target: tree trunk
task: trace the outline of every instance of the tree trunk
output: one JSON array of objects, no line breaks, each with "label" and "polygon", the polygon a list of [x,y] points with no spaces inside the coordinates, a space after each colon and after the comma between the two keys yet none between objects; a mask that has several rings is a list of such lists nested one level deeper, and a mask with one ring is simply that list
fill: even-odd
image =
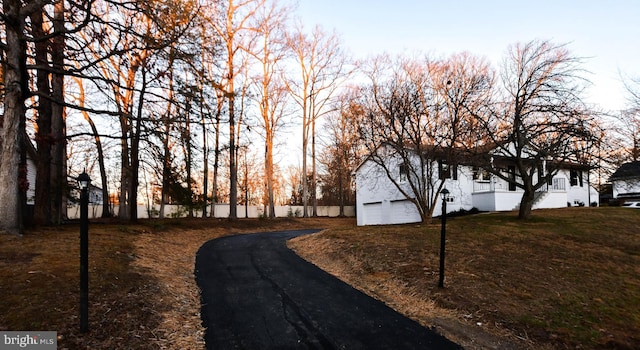
[{"label": "tree trunk", "polygon": [[267,201],[269,214],[269,218],[274,219],[275,217],[274,193],[273,184],[273,130],[268,128],[266,135],[265,148],[265,169],[267,193]]},{"label": "tree trunk", "polygon": [[144,98],[146,86],[146,69],[142,68],[142,77],[141,90],[139,96],[133,135],[132,134],[131,147],[131,164],[129,196],[129,202],[130,208],[129,221],[132,223],[137,223],[137,191],[139,183],[139,150],[142,125],[142,116],[144,104]]},{"label": "tree trunk", "polygon": [[173,65],[171,64],[168,71],[169,77],[169,93],[166,113],[163,119],[164,132],[163,145],[163,167],[162,172],[160,204],[159,217],[161,219],[165,217],[165,203],[166,205],[168,195],[169,179],[171,175],[171,167],[170,142],[172,121],[172,109],[174,102],[174,72]]},{"label": "tree trunk", "polygon": [[6,31],[5,35],[7,46],[4,48],[7,62],[4,67],[5,94],[4,99],[4,115],[0,121],[1,125],[0,142],[0,174],[3,184],[0,188],[0,228],[8,232],[18,234],[22,232],[22,214],[21,209],[23,204],[20,200],[19,180],[20,154],[21,148],[20,139],[25,127],[25,110],[24,101],[28,92],[26,64],[26,44],[22,39],[25,24],[24,19],[20,14],[21,2],[16,0],[3,0],[4,22],[11,25],[5,25]]},{"label": "tree trunk", "polygon": [[218,176],[220,156],[220,142],[219,138],[220,124],[222,109],[222,102],[220,94],[217,100],[218,102],[216,115],[215,120],[215,129],[214,152],[214,164],[212,184],[212,206],[210,214],[211,217],[215,217],[215,207],[218,202]]},{"label": "tree trunk", "polygon": [[315,134],[315,115],[312,118],[312,130],[311,128],[312,148],[312,199],[313,197],[312,206],[313,206],[312,213],[313,218],[318,216],[317,209],[317,180],[316,165]]},{"label": "tree trunk", "polygon": [[535,191],[531,188],[529,186],[525,186],[524,192],[520,204],[518,218],[525,220],[530,218],[531,216],[532,207],[535,196]]},{"label": "tree trunk", "polygon": [[[64,59],[65,36],[62,34],[66,30],[64,26],[65,21],[64,16],[65,16],[64,1],[59,1],[55,3],[53,24],[56,35],[52,40],[52,47],[51,54],[54,71],[52,75],[51,83],[53,100],[52,105],[51,133],[54,141],[52,145],[51,180],[52,191],[51,212],[51,217],[54,224],[61,224],[67,217],[66,207],[67,190],[67,175],[66,162],[67,158],[66,143],[66,126],[64,100]],[[107,215],[109,211],[108,200],[108,193],[106,185],[106,175],[104,175],[103,190],[103,195],[106,205],[103,205],[103,216],[106,208]]]},{"label": "tree trunk", "polygon": [[[308,127],[306,117],[306,111],[303,114],[303,123],[302,162],[302,172],[301,176],[302,186],[302,193],[303,215],[305,218],[309,217],[308,210],[308,201],[309,193],[307,177],[307,158],[308,136]],[[304,107],[303,110],[307,110]]]},{"label": "tree trunk", "polygon": [[[342,166],[339,172],[339,179],[338,177],[339,184],[339,217],[343,217],[345,216],[344,211],[344,205],[345,207],[344,200],[344,194],[345,196],[343,185],[343,171]],[[344,161],[341,158],[340,162]]]},{"label": "tree trunk", "polygon": [[170,128],[169,115],[170,108],[169,108],[164,122],[165,134],[163,141],[163,152],[164,156],[163,159],[162,182],[160,201],[160,205],[159,218],[164,218],[165,205],[167,194],[167,190],[169,185],[170,169],[171,163],[169,141]]},{"label": "tree trunk", "polygon": [[[49,40],[40,40],[35,43],[35,60],[37,68],[36,73],[36,86],[38,91],[37,118],[37,128],[35,136],[37,149],[35,195],[34,215],[33,220],[36,225],[47,225],[51,224],[51,193],[52,189],[51,176],[51,147],[53,139],[51,131],[52,107],[50,98],[51,94],[51,89],[49,81],[49,73],[50,69],[48,60]],[[42,11],[37,11],[31,14],[32,30],[34,37],[41,38],[45,36],[45,32],[43,28],[43,15]]]},{"label": "tree trunk", "polygon": [[186,178],[188,193],[189,196],[187,200],[188,210],[188,217],[192,219],[194,215],[193,204],[193,193],[191,172],[192,160],[192,152],[190,138],[191,140],[190,121],[190,108],[188,108],[186,115],[186,120],[185,141],[187,149],[186,150]]},{"label": "tree trunk", "polygon": [[[121,172],[120,176],[121,180],[121,185],[119,197],[119,203],[118,218],[128,220],[129,218],[129,204],[128,191],[130,186],[131,176],[131,167],[129,157],[128,134],[123,133],[121,141]],[[122,116],[121,119],[126,119],[126,116]],[[127,130],[126,127],[121,130]]]},{"label": "tree trunk", "polygon": [[202,127],[203,137],[203,197],[202,218],[208,217],[207,216],[208,192],[208,177],[209,173],[208,166],[208,154],[207,135],[207,131],[205,121],[204,113],[201,107]]},{"label": "tree trunk", "polygon": [[122,135],[120,145],[121,170],[120,177],[120,187],[118,211],[118,218],[128,220],[130,212],[129,209],[129,201],[130,199],[128,195],[131,181],[131,171],[129,141],[130,136],[128,131],[131,124],[128,105],[125,101],[121,107],[120,123]]},{"label": "tree trunk", "polygon": [[[88,112],[84,111],[82,113],[84,118],[90,126],[95,142],[98,155],[98,162],[99,166],[103,200],[102,207],[102,218],[107,218],[112,216],[111,209],[109,205],[109,199],[108,184],[105,164],[104,159],[104,152],[98,130]],[[79,100],[78,102],[80,107],[84,107],[86,95],[85,94],[84,86],[81,79],[76,78],[77,85],[79,90]]]},{"label": "tree trunk", "polygon": [[[105,164],[104,159],[104,153],[101,141],[96,125],[90,117],[88,113],[83,112],[85,119],[90,125],[94,138],[96,145],[98,156],[98,161],[100,173],[100,182],[102,189],[103,202],[102,205],[102,218],[107,218],[112,216],[110,212],[109,199],[108,184]],[[81,98],[85,98],[83,94]]]},{"label": "tree trunk", "polygon": [[229,130],[230,146],[229,150],[230,174],[230,183],[229,202],[230,206],[229,219],[233,220],[237,219],[237,174],[236,153],[237,153],[235,141],[235,137],[236,131],[235,131],[234,100],[235,99],[233,93],[229,97]]}]

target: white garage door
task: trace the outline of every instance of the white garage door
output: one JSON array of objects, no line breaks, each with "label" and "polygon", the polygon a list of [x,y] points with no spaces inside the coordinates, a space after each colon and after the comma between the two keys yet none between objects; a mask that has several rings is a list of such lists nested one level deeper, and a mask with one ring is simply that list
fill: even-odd
[{"label": "white garage door", "polygon": [[382,215],[382,202],[375,202],[373,203],[367,203],[363,204],[363,212],[362,214],[364,218],[363,223],[365,225],[376,225],[383,224]]},{"label": "white garage door", "polygon": [[420,216],[414,204],[407,200],[398,200],[391,202],[391,209],[389,212],[389,219],[390,223],[395,224],[412,223],[420,221]]}]

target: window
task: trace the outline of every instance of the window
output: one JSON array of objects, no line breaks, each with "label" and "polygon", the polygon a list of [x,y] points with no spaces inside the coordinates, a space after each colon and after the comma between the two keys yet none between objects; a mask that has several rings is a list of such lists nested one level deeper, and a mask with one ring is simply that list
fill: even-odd
[{"label": "window", "polygon": [[508,168],[507,173],[508,171],[509,185],[509,191],[516,191],[516,171],[515,166],[510,165]]},{"label": "window", "polygon": [[453,180],[457,180],[457,167],[453,165],[449,165],[445,160],[439,160],[438,167],[439,165],[438,171],[439,169],[439,179],[445,179],[452,178]]},{"label": "window", "polygon": [[583,187],[582,171],[572,170],[570,170],[570,185],[573,186],[578,186]]},{"label": "window", "polygon": [[491,175],[486,169],[482,169],[474,166],[473,171],[473,180],[482,181],[490,181]]},{"label": "window", "polygon": [[405,163],[399,165],[399,182],[405,182],[407,181],[408,171],[408,167]]}]

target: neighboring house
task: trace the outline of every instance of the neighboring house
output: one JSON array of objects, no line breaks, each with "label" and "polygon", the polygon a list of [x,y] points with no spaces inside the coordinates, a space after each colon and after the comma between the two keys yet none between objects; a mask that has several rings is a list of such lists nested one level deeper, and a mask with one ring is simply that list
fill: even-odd
[{"label": "neighboring house", "polygon": [[610,182],[612,183],[612,188],[613,198],[617,199],[622,202],[629,200],[640,200],[640,161],[635,161],[633,162],[625,163],[618,169],[614,173],[610,178]]},{"label": "neighboring house", "polygon": [[[447,212],[476,208],[481,211],[509,211],[518,210],[523,190],[480,168],[465,164],[447,165],[441,160],[432,159],[434,171],[434,183],[439,184],[444,176],[445,186],[450,192],[447,202]],[[355,170],[356,184],[356,213],[358,225],[398,224],[420,222],[420,216],[415,206],[410,200],[403,196],[379,165],[370,160],[366,160]],[[549,208],[558,208],[570,206],[586,206],[599,201],[597,192],[588,182],[588,167],[582,164],[565,163],[558,165],[560,169],[550,181],[538,191],[532,209]],[[508,176],[517,177],[514,166],[509,165],[509,159],[503,157],[494,165]],[[390,176],[397,176],[401,187],[404,183],[403,179],[406,175],[406,166],[395,160],[398,165],[387,167],[396,172]],[[438,200],[433,215],[437,216],[441,215],[441,200]],[[537,172],[546,174],[546,164],[541,164]]]},{"label": "neighboring house", "polygon": [[[99,205],[103,204],[103,199],[104,201],[102,190],[100,187],[96,186],[92,182],[89,186],[89,204]],[[79,203],[80,199],[80,189],[78,186],[77,177],[69,176],[68,175],[67,179],[70,190],[70,195],[71,199],[67,202]]]},{"label": "neighboring house", "polygon": [[[37,170],[35,160],[37,156],[35,148],[31,142],[27,142],[27,174],[28,188],[26,194],[26,203],[29,207],[35,205],[35,197],[36,175]],[[103,196],[101,188],[91,184],[89,188],[89,203],[94,204],[103,204]],[[75,177],[68,176],[68,185],[71,190],[71,198],[68,202],[79,202],[79,191],[77,181]]]}]

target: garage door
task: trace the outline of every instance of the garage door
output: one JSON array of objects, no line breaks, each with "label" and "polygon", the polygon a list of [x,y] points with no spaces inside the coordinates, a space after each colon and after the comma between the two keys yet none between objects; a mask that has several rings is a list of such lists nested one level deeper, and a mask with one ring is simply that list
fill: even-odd
[{"label": "garage door", "polygon": [[375,202],[373,203],[365,203],[363,206],[363,214],[362,212],[364,218],[363,223],[365,225],[376,225],[383,224],[382,215],[382,202]]},{"label": "garage door", "polygon": [[414,204],[407,200],[398,200],[391,202],[390,214],[389,219],[391,224],[398,224],[420,222],[420,216]]}]

